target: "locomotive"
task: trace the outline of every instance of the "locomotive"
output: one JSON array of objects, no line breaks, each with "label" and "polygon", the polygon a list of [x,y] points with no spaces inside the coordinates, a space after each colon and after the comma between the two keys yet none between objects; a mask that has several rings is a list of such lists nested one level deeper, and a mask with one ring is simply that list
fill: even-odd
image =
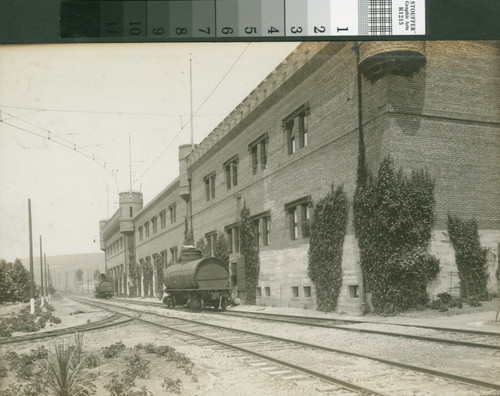
[{"label": "locomotive", "polygon": [[227,267],[222,260],[214,257],[201,258],[201,251],[192,247],[182,247],[181,252],[180,263],[169,266],[164,270],[163,279],[165,287],[163,297],[163,302],[168,306],[173,308],[177,305],[185,305],[190,308],[198,310],[211,305],[216,310],[226,310],[227,304],[231,293],[229,274]]},{"label": "locomotive", "polygon": [[98,298],[110,298],[113,296],[114,292],[114,283],[113,278],[110,277],[105,275],[106,274],[101,274],[100,277],[99,281],[95,284],[95,297]]}]

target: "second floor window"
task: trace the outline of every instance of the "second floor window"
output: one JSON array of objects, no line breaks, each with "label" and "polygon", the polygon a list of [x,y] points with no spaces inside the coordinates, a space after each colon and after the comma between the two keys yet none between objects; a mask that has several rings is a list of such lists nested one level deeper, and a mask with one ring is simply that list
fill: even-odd
[{"label": "second floor window", "polygon": [[271,212],[267,211],[252,217],[254,228],[254,235],[257,246],[268,246],[270,243],[270,230],[271,220],[270,213]]},{"label": "second floor window", "polygon": [[149,237],[150,233],[149,221],[148,223],[147,221],[144,225],[145,232],[145,236],[148,237]]},{"label": "second floor window", "polygon": [[157,217],[153,217],[151,220],[152,226],[152,230],[153,234],[157,233]]},{"label": "second floor window", "polygon": [[166,226],[166,212],[164,209],[160,214],[160,223],[161,229],[164,229]]},{"label": "second floor window", "polygon": [[205,193],[206,200],[209,201],[215,198],[215,172],[212,172],[204,177]]},{"label": "second floor window", "polygon": [[228,160],[223,164],[225,176],[225,180],[226,188],[230,189],[238,184],[238,155],[235,155]]},{"label": "second floor window", "polygon": [[300,238],[298,237],[306,238],[310,237],[310,213],[312,205],[311,196],[306,196],[290,203],[285,205],[285,210],[288,214],[289,220],[290,237],[294,240]]},{"label": "second floor window", "polygon": [[285,129],[289,156],[298,150],[308,145],[308,125],[309,105],[306,103],[297,109],[283,120],[283,127]]},{"label": "second floor window", "polygon": [[227,242],[229,250],[229,253],[238,253],[239,251],[239,227],[236,225],[232,225],[225,227],[226,235]]},{"label": "second floor window", "polygon": [[250,152],[251,161],[252,169],[253,174],[256,174],[259,166],[264,169],[267,165],[267,150],[268,142],[269,138],[267,132],[250,143],[248,147]]},{"label": "second floor window", "polygon": [[171,265],[177,264],[177,255],[178,249],[175,245],[175,247],[170,248],[171,258]]},{"label": "second floor window", "polygon": [[139,238],[140,241],[144,240],[143,239],[143,228],[142,226],[138,228]]},{"label": "second floor window", "polygon": [[217,239],[217,233],[216,231],[212,231],[212,232],[205,234],[205,236],[207,243],[207,252],[209,256],[215,256],[216,243]]},{"label": "second floor window", "polygon": [[169,208],[171,224],[174,224],[176,221],[176,205],[175,203],[171,205],[170,204]]}]

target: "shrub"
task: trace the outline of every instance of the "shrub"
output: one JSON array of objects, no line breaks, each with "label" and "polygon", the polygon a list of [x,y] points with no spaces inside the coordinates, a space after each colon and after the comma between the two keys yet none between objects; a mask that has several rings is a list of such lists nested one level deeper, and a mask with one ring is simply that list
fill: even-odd
[{"label": "shrub", "polygon": [[394,314],[400,311],[420,307],[428,301],[426,290],[427,283],[439,273],[439,260],[425,252],[429,243],[434,222],[434,183],[426,171],[413,170],[408,176],[401,169],[396,173],[391,157],[386,157],[380,166],[377,178],[358,178],[358,183],[354,198],[354,223],[360,249],[360,262],[367,292],[372,292],[372,302],[376,312],[384,314]]},{"label": "shrub", "polygon": [[460,282],[460,295],[464,298],[469,298],[473,297],[484,300],[488,298],[487,286],[488,274],[486,265],[488,249],[481,247],[480,242],[477,223],[475,220],[465,221],[459,218],[448,215],[448,232],[455,251],[455,256]]},{"label": "shrub", "polygon": [[343,246],[347,228],[349,202],[342,186],[334,190],[332,185],[332,191],[315,205],[311,225],[311,232],[309,254],[308,275],[315,285],[318,310],[328,312],[335,310],[342,285],[342,260]]},{"label": "shrub", "polygon": [[112,358],[118,356],[118,355],[121,351],[125,349],[125,345],[120,341],[118,341],[107,347],[104,347],[101,349],[105,358]]},{"label": "shrub", "polygon": [[137,378],[149,378],[151,370],[150,366],[151,362],[143,358],[136,352],[133,356],[127,357],[125,358],[128,367],[125,373],[127,377],[133,380]]},{"label": "shrub", "polygon": [[245,203],[240,214],[241,219],[240,224],[240,250],[245,259],[245,278],[246,300],[246,304],[256,304],[256,288],[258,283],[260,266],[259,257],[259,248],[256,242],[253,223],[250,217],[250,212]]},{"label": "shrub", "polygon": [[162,388],[163,388],[168,392],[173,392],[179,394],[181,393],[181,385],[182,383],[180,379],[174,380],[172,378],[168,377],[163,379]]}]

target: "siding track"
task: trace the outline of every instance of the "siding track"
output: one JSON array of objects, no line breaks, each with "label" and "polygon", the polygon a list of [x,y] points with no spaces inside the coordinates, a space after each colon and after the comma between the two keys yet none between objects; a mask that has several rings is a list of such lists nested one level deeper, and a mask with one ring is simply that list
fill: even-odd
[{"label": "siding track", "polygon": [[[300,374],[291,374],[286,370],[292,370],[318,378],[345,388],[353,385],[364,389],[356,391],[362,394],[389,394],[393,395],[420,394],[471,394],[498,395],[500,384],[492,383],[463,376],[375,357],[298,341],[215,325],[173,316],[169,310],[167,316],[154,312],[141,311],[114,304],[122,304],[131,302],[114,300],[110,304],[99,302],[99,304],[114,305],[119,311],[124,309],[143,313],[137,320],[182,334],[186,342],[209,348],[220,348],[239,352],[267,361],[266,365],[256,365],[266,367],[271,372],[278,373],[284,370],[289,378]],[[78,300],[80,302],[96,305],[96,301]],[[320,369],[313,368],[317,362],[323,362]],[[275,369],[267,364],[276,364]],[[425,393],[426,386],[431,393]],[[145,315],[153,317],[146,320]],[[154,303],[149,305],[162,306]]]}]

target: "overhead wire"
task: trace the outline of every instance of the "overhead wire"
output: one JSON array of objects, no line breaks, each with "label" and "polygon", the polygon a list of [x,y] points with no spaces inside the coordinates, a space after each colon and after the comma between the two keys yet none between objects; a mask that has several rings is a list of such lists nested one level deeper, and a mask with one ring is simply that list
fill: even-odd
[{"label": "overhead wire", "polygon": [[[209,94],[205,99],[198,107],[194,112],[193,117],[198,112],[214,93],[238,62],[251,45],[251,43],[248,43],[236,60],[233,63]],[[136,178],[132,184],[133,187],[153,166],[163,154],[167,151],[170,146],[190,122],[191,121],[187,121],[184,125],[182,125],[179,131],[156,158],[152,162],[144,172],[140,176]]]}]

